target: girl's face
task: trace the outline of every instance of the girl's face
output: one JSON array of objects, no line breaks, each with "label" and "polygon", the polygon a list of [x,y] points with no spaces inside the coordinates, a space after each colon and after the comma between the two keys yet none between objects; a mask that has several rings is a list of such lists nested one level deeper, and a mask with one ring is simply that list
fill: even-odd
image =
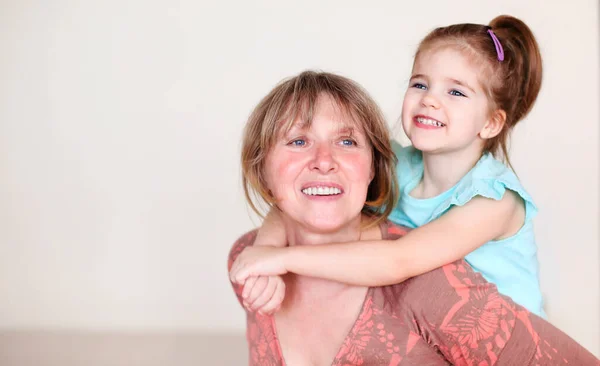
[{"label": "girl's face", "polygon": [[303,227],[315,232],[326,233],[338,230],[360,218],[361,211],[365,203],[369,184],[373,177],[372,149],[360,126],[341,113],[333,101],[328,96],[321,96],[319,100],[310,128],[297,121],[290,131],[280,137],[268,154],[265,167],[267,184],[284,216]]},{"label": "girl's face", "polygon": [[479,82],[478,75],[480,68],[458,51],[450,48],[422,52],[415,61],[409,86],[403,102],[402,121],[404,130],[414,146],[425,153],[446,153],[470,150],[475,154],[481,154],[484,144],[484,139],[488,137],[486,132],[490,108],[487,97]]}]

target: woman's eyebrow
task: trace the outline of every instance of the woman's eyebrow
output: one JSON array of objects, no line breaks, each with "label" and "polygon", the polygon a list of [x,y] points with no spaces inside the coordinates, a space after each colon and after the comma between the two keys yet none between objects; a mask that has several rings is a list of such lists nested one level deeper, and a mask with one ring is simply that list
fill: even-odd
[{"label": "woman's eyebrow", "polygon": [[356,129],[352,126],[347,125],[343,125],[338,128],[338,133],[347,134],[351,135],[354,134],[355,130]]},{"label": "woman's eyebrow", "polygon": [[282,130],[286,134],[293,132],[295,133],[301,131],[305,131],[307,128],[307,123],[303,121],[296,121],[291,123],[288,126]]}]

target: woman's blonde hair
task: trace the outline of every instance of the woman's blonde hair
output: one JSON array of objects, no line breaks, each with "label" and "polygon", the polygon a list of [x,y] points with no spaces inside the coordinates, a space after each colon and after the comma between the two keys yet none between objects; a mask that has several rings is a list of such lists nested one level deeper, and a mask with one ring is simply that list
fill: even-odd
[{"label": "woman's blonde hair", "polygon": [[343,113],[351,117],[355,125],[363,131],[372,149],[374,177],[368,188],[367,199],[362,211],[370,216],[369,226],[377,224],[387,218],[396,203],[398,196],[398,188],[395,168],[397,160],[391,146],[389,132],[383,115],[376,103],[360,85],[350,79],[327,72],[305,71],[300,74],[281,82],[266,96],[256,106],[249,118],[244,131],[241,159],[244,192],[247,200],[253,210],[262,218],[263,214],[256,204],[262,201],[272,208],[276,203],[268,188],[265,178],[265,164],[267,156],[282,132],[287,132],[298,119],[308,128],[311,124],[319,98],[325,95],[329,97]]}]

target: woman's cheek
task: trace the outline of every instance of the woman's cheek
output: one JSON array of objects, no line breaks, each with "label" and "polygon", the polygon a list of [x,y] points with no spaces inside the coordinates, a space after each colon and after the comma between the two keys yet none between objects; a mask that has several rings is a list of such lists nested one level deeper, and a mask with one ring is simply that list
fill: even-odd
[{"label": "woman's cheek", "polygon": [[290,194],[289,190],[292,190],[295,182],[302,170],[302,168],[305,164],[296,157],[290,154],[274,152],[274,157],[268,161],[267,175],[269,180],[269,187],[278,199],[283,199],[286,195]]},{"label": "woman's cheek", "polygon": [[353,182],[365,182],[369,183],[371,179],[373,170],[371,154],[370,152],[367,154],[353,154],[348,156],[344,158],[344,162],[343,167],[346,172],[346,176]]}]

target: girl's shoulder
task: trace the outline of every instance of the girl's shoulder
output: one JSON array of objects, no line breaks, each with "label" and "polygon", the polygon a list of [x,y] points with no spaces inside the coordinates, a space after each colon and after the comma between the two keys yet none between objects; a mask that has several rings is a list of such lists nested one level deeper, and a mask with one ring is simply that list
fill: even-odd
[{"label": "girl's shoulder", "polygon": [[469,202],[473,197],[480,196],[500,201],[504,196],[507,190],[515,192],[525,203],[526,215],[526,221],[530,220],[536,215],[538,210],[531,196],[524,187],[512,169],[488,153],[486,153],[480,159],[473,169],[462,178],[456,186],[452,194],[446,201],[444,205],[440,206],[434,216],[434,218],[444,213],[448,209],[453,206],[462,206]]},{"label": "girl's shoulder", "polygon": [[401,189],[407,185],[407,184],[420,176],[423,171],[422,153],[411,145],[407,146],[402,146],[396,141],[392,139],[392,149],[397,159],[396,172]]},{"label": "girl's shoulder", "polygon": [[402,146],[397,140],[391,140],[392,149],[396,156],[399,164],[406,162],[410,164],[414,164],[416,162],[422,162],[422,153],[411,145],[406,146]]}]

